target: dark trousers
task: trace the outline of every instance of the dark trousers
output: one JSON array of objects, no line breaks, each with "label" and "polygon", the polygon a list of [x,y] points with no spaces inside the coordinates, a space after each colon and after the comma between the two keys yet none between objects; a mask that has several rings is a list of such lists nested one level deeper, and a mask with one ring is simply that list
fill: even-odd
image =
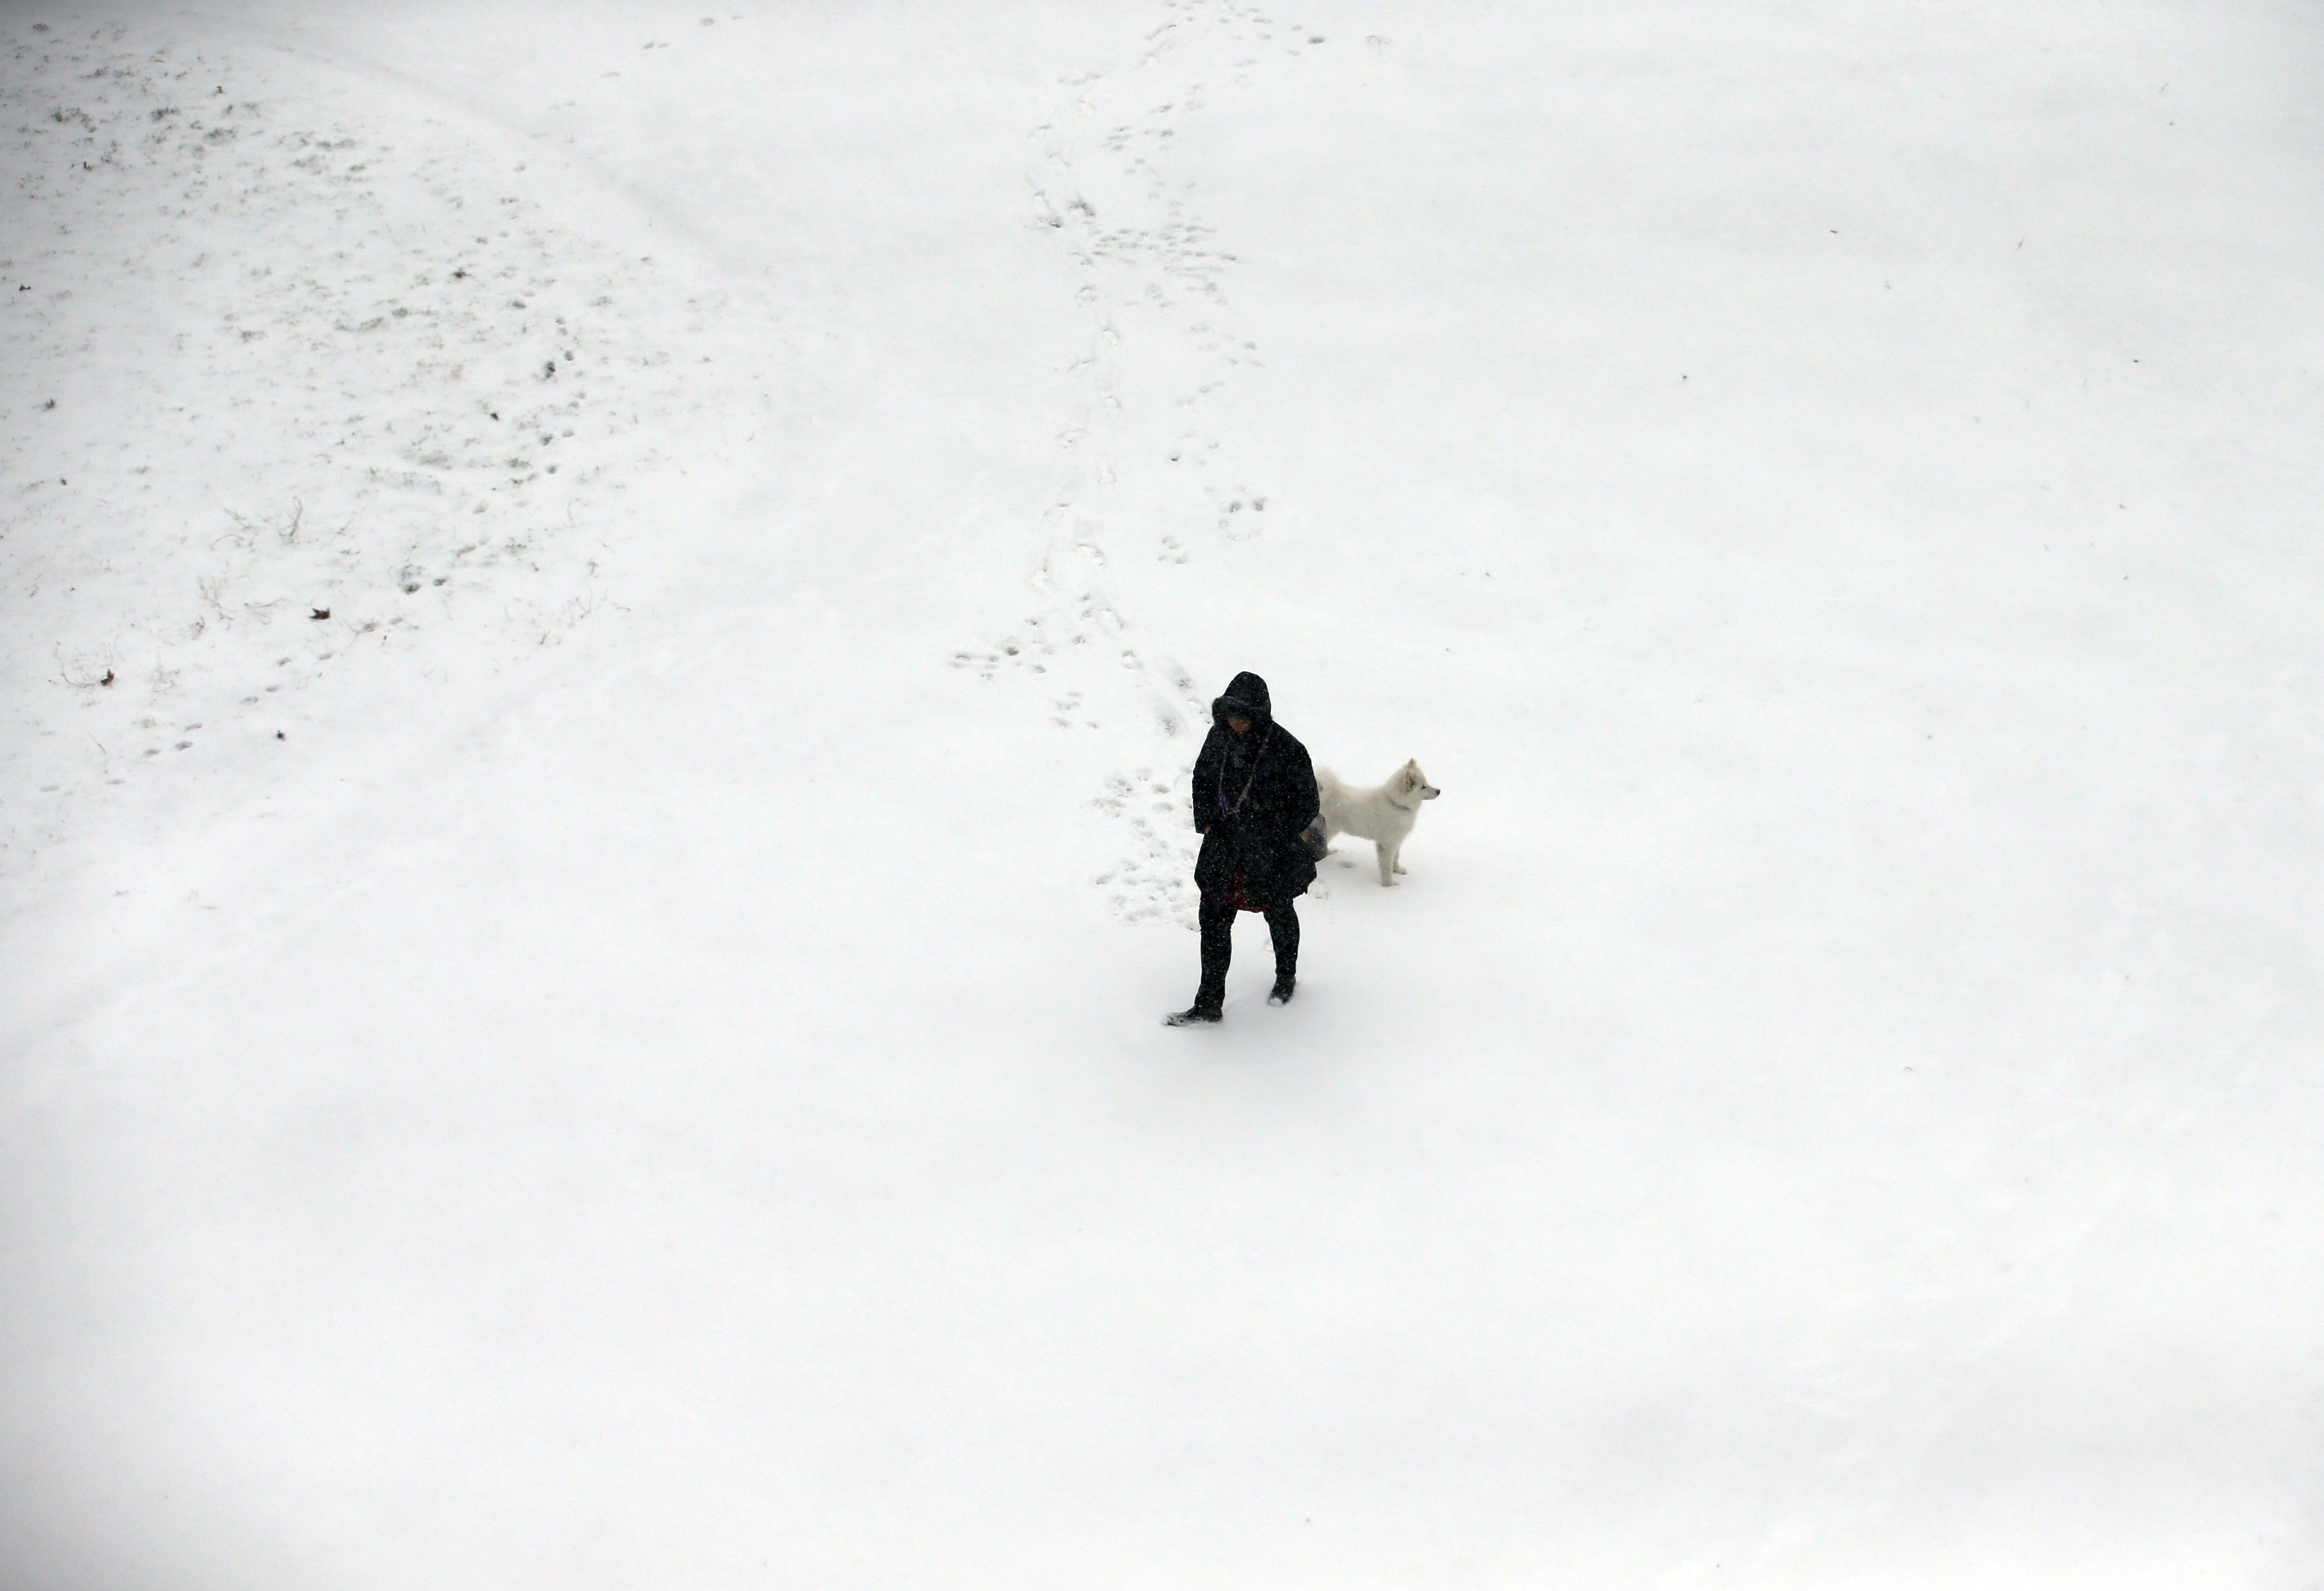
[{"label": "dark trousers", "polygon": [[[1231,932],[1238,908],[1206,894],[1202,898],[1198,912],[1201,943],[1201,981],[1196,1000],[1197,1006],[1216,1006],[1222,1003],[1226,976],[1231,960]],[[1300,928],[1293,900],[1287,899],[1267,906],[1263,914],[1271,935],[1278,981],[1295,976],[1299,946]]]}]

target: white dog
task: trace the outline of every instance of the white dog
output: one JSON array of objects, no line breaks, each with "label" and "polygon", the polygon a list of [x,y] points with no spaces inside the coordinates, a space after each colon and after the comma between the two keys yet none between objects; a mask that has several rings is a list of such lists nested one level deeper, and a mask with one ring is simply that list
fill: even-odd
[{"label": "white dog", "polygon": [[1393,886],[1393,875],[1406,872],[1397,859],[1402,844],[1415,825],[1421,803],[1439,796],[1440,790],[1428,784],[1416,761],[1407,761],[1385,785],[1373,788],[1347,787],[1329,768],[1315,769],[1323,842],[1342,832],[1375,841],[1381,886]]}]

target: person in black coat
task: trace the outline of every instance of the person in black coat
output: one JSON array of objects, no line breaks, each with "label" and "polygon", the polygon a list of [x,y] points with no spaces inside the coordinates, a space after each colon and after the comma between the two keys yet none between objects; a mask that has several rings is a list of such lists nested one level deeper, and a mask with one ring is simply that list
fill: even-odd
[{"label": "person in black coat", "polygon": [[1315,878],[1314,854],[1304,836],[1320,811],[1312,762],[1305,747],[1273,720],[1268,687],[1259,676],[1240,673],[1212,707],[1213,723],[1194,767],[1192,796],[1194,828],[1204,837],[1194,876],[1200,893],[1201,981],[1193,1007],[1167,1018],[1174,1025],[1220,1021],[1237,910],[1262,913],[1268,925],[1276,959],[1276,978],[1268,1003],[1280,1006],[1293,998],[1300,932],[1294,902]]}]

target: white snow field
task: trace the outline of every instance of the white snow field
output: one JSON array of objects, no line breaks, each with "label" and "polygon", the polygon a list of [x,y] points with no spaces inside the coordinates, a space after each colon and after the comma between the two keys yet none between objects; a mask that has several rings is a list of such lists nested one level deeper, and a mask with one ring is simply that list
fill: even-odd
[{"label": "white snow field", "polygon": [[[1622,5],[1448,0],[763,0],[11,4],[0,42],[0,1583],[12,1591],[574,1591],[577,1588],[2261,1587],[2324,1586],[2324,13],[2272,0],[1644,0]],[[1346,840],[1308,899],[1299,998],[1269,1010],[1264,930],[1246,917],[1222,1025],[1164,1029],[1195,981],[1185,779],[1213,694],[1248,667],[1320,762],[1368,783],[1415,756],[1438,786],[1390,890]]]}]

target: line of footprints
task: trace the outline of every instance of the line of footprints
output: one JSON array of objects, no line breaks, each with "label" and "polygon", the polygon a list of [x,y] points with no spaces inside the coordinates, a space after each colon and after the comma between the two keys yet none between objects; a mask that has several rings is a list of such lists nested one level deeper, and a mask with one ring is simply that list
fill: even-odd
[{"label": "line of footprints", "polygon": [[[1295,56],[1327,44],[1324,35],[1237,0],[1162,0],[1167,17],[1146,35],[1133,63],[1086,69],[1061,78],[1068,101],[1030,135],[1038,152],[1028,173],[1033,225],[1056,236],[1072,271],[1072,301],[1089,325],[1087,352],[1063,370],[1070,387],[1056,444],[1068,457],[1065,478],[1038,520],[1028,583],[1049,602],[996,642],[953,653],[951,665],[991,681],[1010,671],[1044,676],[1050,722],[1063,732],[1102,730],[1092,667],[1118,667],[1134,677],[1156,731],[1182,744],[1206,722],[1205,701],[1187,670],[1126,641],[1130,625],[1102,586],[1111,527],[1154,524],[1151,556],[1167,565],[1191,561],[1185,525],[1205,522],[1226,542],[1244,542],[1262,533],[1270,501],[1266,492],[1222,482],[1222,438],[1200,422],[1232,378],[1264,366],[1257,341],[1236,331],[1225,285],[1236,260],[1191,203],[1198,185],[1172,174],[1179,118],[1204,113],[1218,91],[1251,89],[1265,55]],[[1109,777],[1093,805],[1128,828],[1129,856],[1096,878],[1125,921],[1195,922],[1191,866],[1194,845],[1177,785],[1146,768]],[[1130,372],[1172,396],[1161,409],[1125,406]],[[1109,126],[1100,121],[1104,102],[1136,96],[1147,108]]]}]

